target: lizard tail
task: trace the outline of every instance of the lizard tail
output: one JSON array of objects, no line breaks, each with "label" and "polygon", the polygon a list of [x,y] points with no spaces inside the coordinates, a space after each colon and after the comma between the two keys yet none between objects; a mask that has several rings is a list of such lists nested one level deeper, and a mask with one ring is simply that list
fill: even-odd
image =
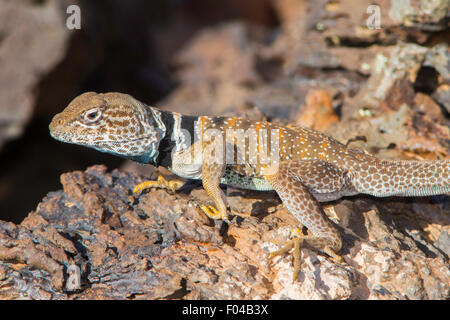
[{"label": "lizard tail", "polygon": [[415,161],[401,160],[378,160],[371,163],[362,163],[359,171],[352,174],[352,180],[356,188],[359,192],[369,194],[380,197],[389,196],[425,196],[441,194],[450,192],[450,160]]}]

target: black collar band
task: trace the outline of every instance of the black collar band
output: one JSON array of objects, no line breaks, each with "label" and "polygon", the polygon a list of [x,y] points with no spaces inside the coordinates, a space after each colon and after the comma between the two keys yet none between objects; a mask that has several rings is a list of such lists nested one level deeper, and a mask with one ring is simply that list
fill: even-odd
[{"label": "black collar band", "polygon": [[[161,113],[161,120],[164,124],[166,128],[166,132],[164,137],[160,142],[158,150],[158,154],[157,158],[150,163],[157,167],[160,166],[166,167],[170,167],[172,163],[172,151],[176,145],[176,141],[173,140],[173,136],[174,130],[184,129],[188,131],[190,135],[191,143],[193,143],[194,135],[195,123],[199,118],[195,116],[185,116],[165,111],[159,110]],[[179,128],[175,128],[175,124],[176,120],[181,121]]]}]

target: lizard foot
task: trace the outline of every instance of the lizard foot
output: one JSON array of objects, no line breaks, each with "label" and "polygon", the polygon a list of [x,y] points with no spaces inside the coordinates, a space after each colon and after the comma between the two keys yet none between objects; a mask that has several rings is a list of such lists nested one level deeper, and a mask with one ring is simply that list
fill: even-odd
[{"label": "lizard foot", "polygon": [[298,276],[300,269],[300,246],[304,240],[304,236],[302,236],[299,228],[296,228],[291,231],[291,236],[293,239],[286,241],[282,242],[276,241],[273,243],[281,244],[284,246],[278,250],[271,252],[268,258],[269,262],[270,263],[274,257],[288,253],[294,247],[293,255],[294,259],[294,264],[293,281],[295,281]]},{"label": "lizard foot", "polygon": [[[269,262],[270,263],[274,257],[288,253],[293,247],[294,249],[293,253],[294,261],[293,281],[296,280],[300,271],[300,261],[301,253],[300,248],[304,241],[313,243],[317,242],[318,238],[313,236],[306,236],[302,234],[299,228],[296,228],[291,231],[291,238],[293,239],[283,242],[274,242],[279,244],[282,243],[283,247],[271,253],[268,258]],[[325,245],[320,248],[320,251],[322,251],[329,255],[335,263],[343,264],[343,258],[334,252],[329,246]]]},{"label": "lizard foot", "polygon": [[173,180],[166,180],[163,175],[159,172],[157,172],[158,177],[156,181],[146,181],[136,186],[133,191],[133,194],[137,195],[141,193],[142,193],[143,190],[150,188],[159,188],[168,190],[175,191],[179,189],[184,185],[185,181],[175,179]]},{"label": "lizard foot", "polygon": [[225,221],[228,222],[229,222],[228,217],[226,212],[219,212],[214,206],[210,205],[206,206],[207,205],[201,205],[201,210],[210,218],[216,220],[220,219]]}]

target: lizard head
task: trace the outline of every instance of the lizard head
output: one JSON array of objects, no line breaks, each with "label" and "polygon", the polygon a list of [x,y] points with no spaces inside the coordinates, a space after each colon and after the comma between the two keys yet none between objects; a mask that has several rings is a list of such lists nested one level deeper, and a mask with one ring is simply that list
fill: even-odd
[{"label": "lizard head", "polygon": [[144,163],[152,162],[158,155],[158,149],[159,143],[165,134],[165,127],[160,118],[160,114],[158,110],[147,106],[129,95],[120,93],[108,93],[100,94],[93,92],[87,92],[77,97],[60,113],[55,115],[49,127],[51,136],[59,141],[81,145]]}]

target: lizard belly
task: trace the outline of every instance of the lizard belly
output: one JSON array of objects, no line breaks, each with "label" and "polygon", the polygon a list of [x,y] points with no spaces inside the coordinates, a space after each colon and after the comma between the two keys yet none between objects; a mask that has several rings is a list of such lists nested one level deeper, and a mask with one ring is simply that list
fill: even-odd
[{"label": "lizard belly", "polygon": [[[241,175],[231,170],[226,169],[225,173],[220,182],[228,186],[244,189],[259,191],[268,191],[273,190],[272,186],[268,182],[267,180],[261,177],[250,177]],[[193,179],[202,180],[202,175],[201,165],[185,165],[167,168],[173,173],[180,177],[187,179]]]},{"label": "lizard belly", "polygon": [[184,149],[178,151],[173,153],[172,158],[172,162],[168,169],[172,172],[180,177],[187,179],[202,179],[202,155],[191,151],[192,145],[190,148]]},{"label": "lizard belly", "polygon": [[196,179],[201,180],[202,176],[202,165],[200,164],[185,164],[181,165],[175,165],[167,168],[170,170],[170,171],[180,177],[187,179]]},{"label": "lizard belly", "polygon": [[[235,166],[235,170],[228,167],[220,181],[220,183],[230,186],[238,188],[260,191],[269,191],[274,189],[272,187],[264,177],[257,176],[245,171],[245,166],[241,167]],[[195,155],[191,158],[190,148],[173,154],[172,164],[167,168],[173,173],[183,178],[190,179],[195,179],[202,180],[202,158],[201,154],[193,153]]]},{"label": "lizard belly", "polygon": [[221,180],[221,183],[230,186],[238,188],[253,190],[260,191],[269,191],[274,189],[272,187],[266,179],[262,177],[252,176],[248,176],[242,175],[228,168],[225,171],[224,175]]}]

